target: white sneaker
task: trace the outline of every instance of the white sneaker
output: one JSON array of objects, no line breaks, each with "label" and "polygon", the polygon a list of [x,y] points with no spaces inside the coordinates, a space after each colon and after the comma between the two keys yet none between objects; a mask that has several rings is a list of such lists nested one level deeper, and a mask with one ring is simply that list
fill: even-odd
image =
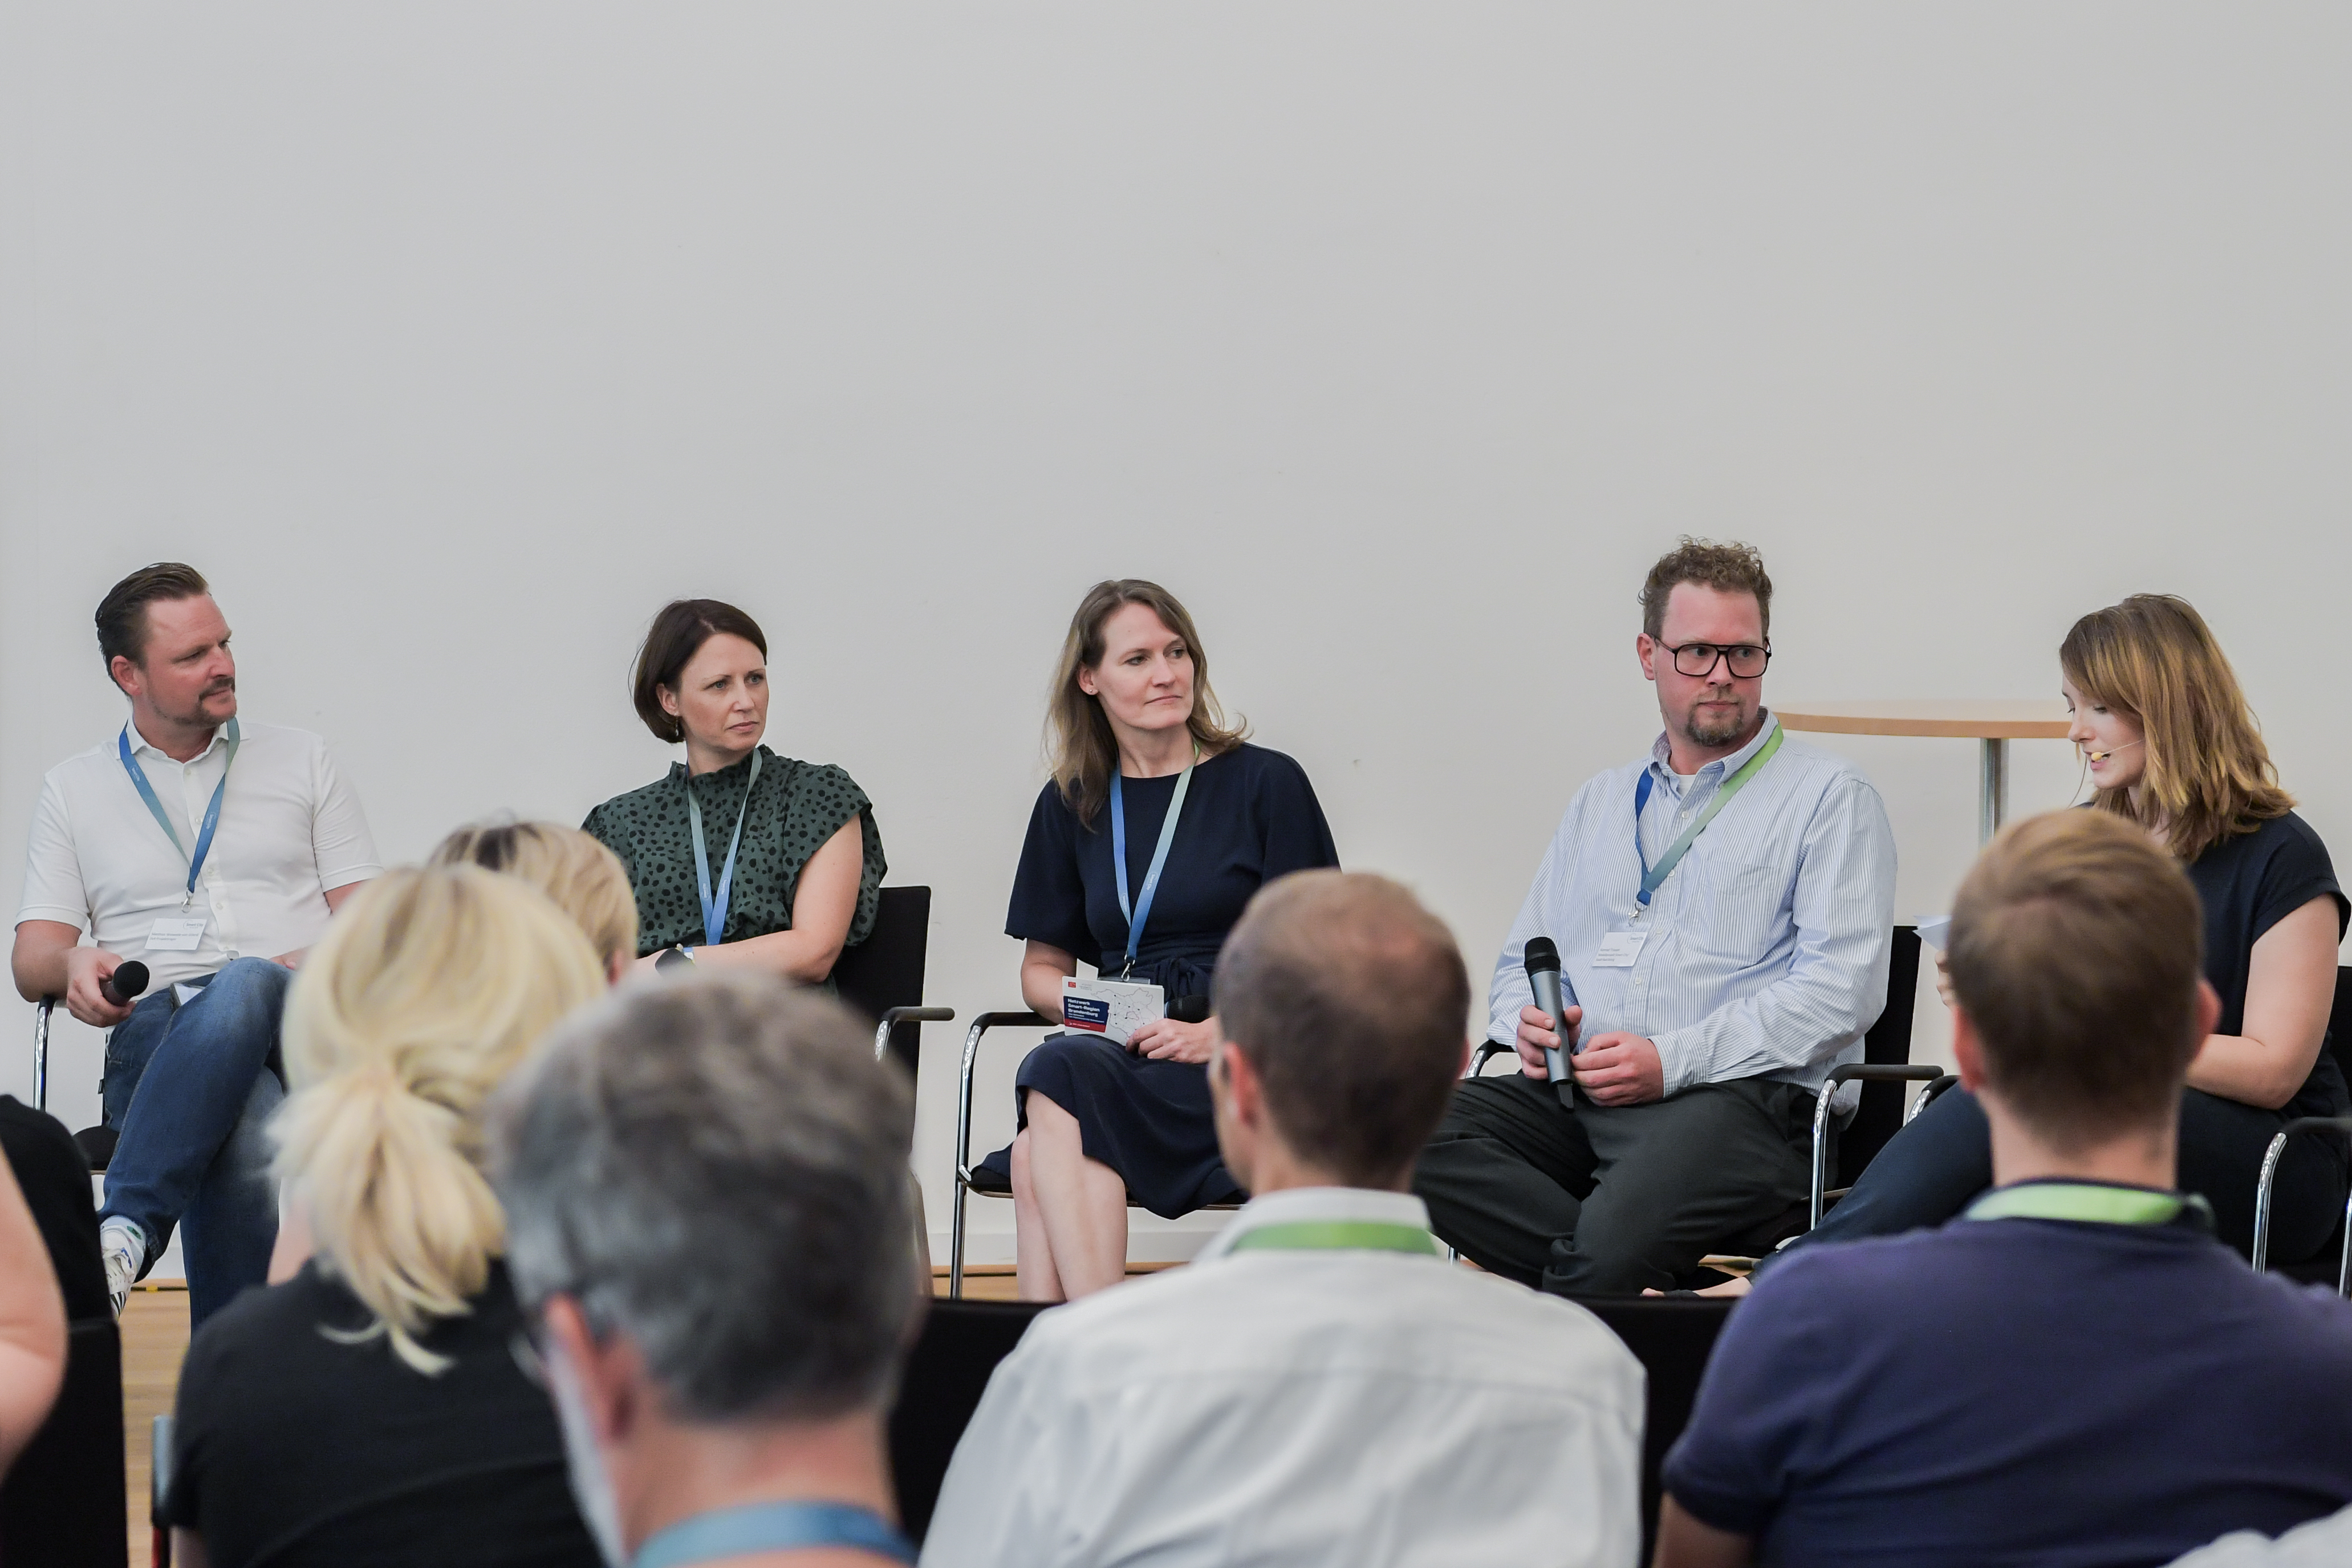
[{"label": "white sneaker", "polygon": [[119,1319],[124,1310],[129,1291],[139,1277],[146,1250],[144,1236],[135,1224],[120,1218],[110,1218],[101,1228],[100,1240],[106,1283],[114,1316]]}]

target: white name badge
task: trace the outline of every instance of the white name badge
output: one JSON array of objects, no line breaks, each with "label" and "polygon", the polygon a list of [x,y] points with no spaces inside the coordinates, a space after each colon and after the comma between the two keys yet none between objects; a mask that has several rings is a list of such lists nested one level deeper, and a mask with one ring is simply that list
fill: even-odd
[{"label": "white name badge", "polygon": [[198,949],[207,924],[207,916],[158,918],[152,924],[146,944],[147,951],[194,952]]},{"label": "white name badge", "polygon": [[1071,1031],[1097,1033],[1124,1047],[1137,1028],[1166,1016],[1164,989],[1156,984],[1097,979],[1089,981],[1066,975],[1063,984],[1062,1002],[1066,1024]]},{"label": "white name badge", "polygon": [[1648,938],[1649,932],[1621,930],[1605,932],[1591,963],[1595,968],[1632,968]]}]

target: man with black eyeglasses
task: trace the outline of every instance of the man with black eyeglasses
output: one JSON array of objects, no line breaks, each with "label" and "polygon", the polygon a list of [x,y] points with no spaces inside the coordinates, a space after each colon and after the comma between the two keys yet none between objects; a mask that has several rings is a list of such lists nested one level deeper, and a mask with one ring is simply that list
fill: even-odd
[{"label": "man with black eyeglasses", "polygon": [[[1465,1081],[1421,1159],[1414,1181],[1438,1235],[1486,1268],[1565,1295],[1619,1295],[1674,1287],[1706,1255],[1750,1241],[1808,1195],[1813,1103],[1832,1066],[1861,1059],[1864,1035],[1885,1005],[1895,862],[1891,830],[1878,793],[1851,763],[1790,739],[1762,703],[1771,584],[1754,548],[1685,539],[1651,569],[1641,595],[1645,622],[1634,647],[1666,726],[1644,759],[1591,779],[1568,805],[1490,982],[1490,1038],[1517,1047],[1521,1073]],[[1558,948],[1563,1019],[1537,1008],[1525,964],[1534,938]],[[1553,1081],[1546,1054],[1561,1052],[1573,1084]]]}]

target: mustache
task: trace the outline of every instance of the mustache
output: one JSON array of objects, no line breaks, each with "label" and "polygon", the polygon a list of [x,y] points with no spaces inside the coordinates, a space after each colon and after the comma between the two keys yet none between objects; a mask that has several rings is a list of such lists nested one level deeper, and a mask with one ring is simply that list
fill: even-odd
[{"label": "mustache", "polygon": [[235,676],[219,678],[208,684],[199,695],[204,698],[225,691],[233,693],[236,688]]}]

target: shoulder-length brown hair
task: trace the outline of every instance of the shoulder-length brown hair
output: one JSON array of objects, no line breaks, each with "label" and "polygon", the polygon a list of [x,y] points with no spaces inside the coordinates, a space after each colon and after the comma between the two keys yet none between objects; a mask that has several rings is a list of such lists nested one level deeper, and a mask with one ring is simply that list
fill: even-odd
[{"label": "shoulder-length brown hair", "polygon": [[1110,724],[1097,699],[1085,692],[1076,682],[1079,669],[1099,667],[1106,654],[1104,626],[1112,615],[1128,605],[1145,605],[1185,644],[1194,667],[1193,704],[1187,726],[1205,758],[1230,749],[1246,739],[1246,725],[1238,720],[1229,727],[1210,683],[1207,659],[1192,616],[1171,593],[1149,580],[1123,579],[1100,582],[1088,591],[1074,615],[1049,691],[1047,744],[1053,778],[1082,825],[1090,826],[1107,801],[1118,754]]},{"label": "shoulder-length brown hair", "polygon": [[2079,619],[2059,650],[2063,672],[2082,695],[2130,716],[2142,729],[2146,763],[2137,807],[2127,789],[2100,789],[2093,805],[2151,827],[2161,821],[2171,854],[2191,863],[2214,845],[2291,811],[2294,801],[2283,788],[2236,675],[2207,624],[2188,601],[2170,595],[2137,595]]}]

